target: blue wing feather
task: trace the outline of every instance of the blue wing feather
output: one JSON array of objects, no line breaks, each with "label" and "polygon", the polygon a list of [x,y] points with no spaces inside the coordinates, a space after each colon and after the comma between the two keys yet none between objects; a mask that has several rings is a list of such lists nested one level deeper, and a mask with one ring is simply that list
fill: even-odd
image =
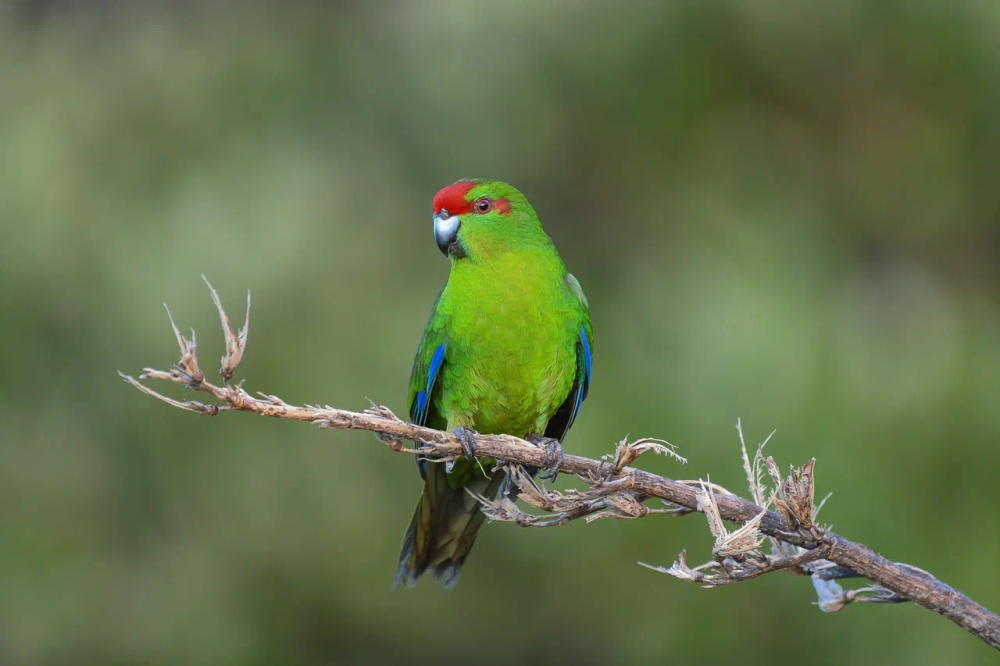
[{"label": "blue wing feather", "polygon": [[428,367],[428,374],[424,390],[417,393],[414,408],[414,412],[411,416],[412,420],[419,425],[425,425],[428,412],[428,406],[438,374],[444,362],[445,356],[445,343],[441,343],[435,350],[434,354]]},{"label": "blue wing feather", "polygon": [[583,326],[580,330],[580,338],[576,345],[577,368],[573,386],[569,394],[547,425],[544,435],[562,441],[573,424],[589,391],[592,371],[592,355],[590,341]]},{"label": "blue wing feather", "polygon": [[578,370],[576,396],[575,404],[567,426],[567,431],[575,421],[584,400],[589,392],[592,372],[592,356],[588,338],[584,326],[580,326],[580,345],[578,349],[582,352],[582,358],[583,364]]}]

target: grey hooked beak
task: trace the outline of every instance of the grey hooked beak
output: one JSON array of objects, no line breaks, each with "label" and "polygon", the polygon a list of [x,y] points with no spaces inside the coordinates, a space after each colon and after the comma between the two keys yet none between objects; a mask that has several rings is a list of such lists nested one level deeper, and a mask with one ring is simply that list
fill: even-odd
[{"label": "grey hooked beak", "polygon": [[446,209],[442,209],[434,217],[434,231],[435,239],[439,248],[446,257],[451,253],[461,253],[461,247],[457,235],[461,223],[459,216],[450,214]]}]

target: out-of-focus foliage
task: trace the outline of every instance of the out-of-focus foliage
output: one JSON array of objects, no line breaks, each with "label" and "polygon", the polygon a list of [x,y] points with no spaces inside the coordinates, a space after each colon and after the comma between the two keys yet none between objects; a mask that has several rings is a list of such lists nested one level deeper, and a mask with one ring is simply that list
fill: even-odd
[{"label": "out-of-focus foliage", "polygon": [[250,287],[256,308],[242,370],[248,386],[292,400],[364,408],[367,396],[401,412],[413,350],[447,266],[431,240],[430,200],[438,188],[466,175],[506,179],[526,192],[590,300],[596,333],[595,382],[566,448],[596,457],[627,433],[667,438],[691,461],[643,460],[652,471],[745,489],[734,425],[740,415],[755,440],[779,428],[768,449],[785,465],[817,457],[819,492],[835,491],[822,518],[886,555],[933,571],[986,605],[1000,610],[1000,230],[1000,59],[1000,4],[980,1],[678,2],[403,2],[144,8],[108,3],[19,3],[0,11],[0,433],[0,661],[6,664],[73,663],[652,663],[991,663],[996,654],[950,623],[914,606],[852,607],[832,617],[817,611],[809,582],[781,575],[709,592],[636,566],[638,560],[666,565],[686,546],[693,561],[707,557],[712,543],[702,519],[657,517],[533,531],[499,524],[486,527],[456,589],[390,590],[395,558],[421,484],[411,462],[360,433],[327,432],[238,414],[199,419],[138,394],[114,374],[176,361],[177,351],[160,300],[169,302],[180,326],[195,326],[206,369],[222,352],[222,333],[198,273],[206,272],[234,313]]}]

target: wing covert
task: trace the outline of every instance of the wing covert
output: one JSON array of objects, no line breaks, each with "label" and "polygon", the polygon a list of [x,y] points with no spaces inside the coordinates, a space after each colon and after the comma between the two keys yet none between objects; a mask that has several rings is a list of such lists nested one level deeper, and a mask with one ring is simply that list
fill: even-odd
[{"label": "wing covert", "polygon": [[550,420],[546,428],[545,436],[562,441],[578,415],[583,402],[588,395],[592,377],[593,345],[593,333],[586,298],[579,283],[572,274],[567,274],[566,282],[579,305],[580,322],[576,351],[577,366],[573,386],[569,394],[554,416]]}]

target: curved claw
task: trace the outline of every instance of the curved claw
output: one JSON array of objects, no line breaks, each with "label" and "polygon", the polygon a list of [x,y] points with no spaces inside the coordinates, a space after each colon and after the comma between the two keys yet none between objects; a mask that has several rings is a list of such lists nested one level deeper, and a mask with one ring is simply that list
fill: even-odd
[{"label": "curved claw", "polygon": [[476,444],[475,437],[480,433],[470,428],[464,427],[460,427],[452,431],[459,441],[462,447],[464,456],[470,460],[474,458],[476,454]]},{"label": "curved claw", "polygon": [[557,477],[565,458],[565,453],[563,448],[557,439],[530,435],[526,440],[545,449],[545,465],[542,469],[541,478],[554,482]]}]

